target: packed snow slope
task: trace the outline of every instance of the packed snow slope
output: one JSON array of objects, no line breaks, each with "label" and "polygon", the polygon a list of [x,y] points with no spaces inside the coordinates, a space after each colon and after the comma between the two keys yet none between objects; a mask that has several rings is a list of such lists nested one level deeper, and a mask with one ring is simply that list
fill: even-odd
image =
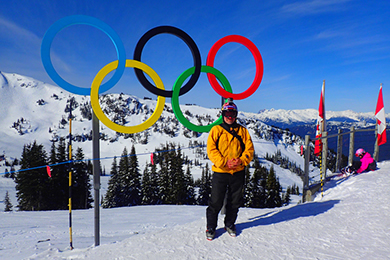
[{"label": "packed snow slope", "polygon": [[[232,239],[224,230],[222,226],[218,227],[216,239],[208,242],[205,237],[205,206],[183,206],[171,205],[127,207],[101,210],[101,246],[94,247],[93,210],[73,210],[73,250],[69,250],[68,211],[28,212],[0,212],[0,228],[1,232],[0,249],[0,259],[91,259],[95,260],[122,259],[239,259],[390,259],[390,196],[388,196],[390,161],[378,163],[379,170],[351,177],[334,180],[326,183],[323,197],[318,193],[313,202],[272,209],[259,209],[241,208],[237,222],[238,236]],[[9,179],[1,178],[2,188]],[[222,225],[223,215],[218,222]]]}]

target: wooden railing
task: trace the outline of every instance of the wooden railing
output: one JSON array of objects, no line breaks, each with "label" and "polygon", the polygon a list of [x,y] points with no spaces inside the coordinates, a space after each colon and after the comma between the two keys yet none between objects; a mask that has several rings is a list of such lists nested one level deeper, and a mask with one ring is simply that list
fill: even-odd
[{"label": "wooden railing", "polygon": [[[304,170],[304,174],[303,193],[302,202],[311,201],[311,196],[320,189],[322,188],[327,176],[326,177],[327,167],[328,140],[328,139],[337,137],[337,145],[336,168],[336,172],[340,171],[341,166],[342,152],[342,146],[343,136],[349,134],[350,139],[349,146],[348,161],[348,165],[352,165],[355,152],[354,150],[355,138],[355,133],[360,132],[375,131],[377,134],[377,127],[373,129],[356,129],[353,125],[349,131],[343,133],[340,128],[337,134],[330,135],[326,132],[322,132],[322,137],[318,138],[310,139],[309,135],[305,135],[305,151],[304,155],[305,161]],[[315,141],[321,139],[323,144],[321,158],[322,158],[320,167],[321,175],[320,182],[310,185],[309,184],[309,169],[311,152],[310,143]],[[379,154],[379,147],[377,143],[377,137],[375,140],[373,158],[378,162]]]}]

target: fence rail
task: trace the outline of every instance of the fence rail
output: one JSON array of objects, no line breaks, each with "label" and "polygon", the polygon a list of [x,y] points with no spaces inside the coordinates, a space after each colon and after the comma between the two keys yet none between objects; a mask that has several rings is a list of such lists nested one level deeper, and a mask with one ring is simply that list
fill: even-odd
[{"label": "fence rail", "polygon": [[[305,135],[305,151],[304,155],[305,161],[304,170],[304,174],[303,195],[302,202],[310,201],[312,200],[311,196],[321,188],[322,188],[323,183],[326,179],[327,166],[328,139],[337,137],[337,145],[336,168],[336,172],[340,170],[341,166],[342,154],[342,144],[344,135],[349,135],[350,139],[349,142],[348,165],[352,165],[354,156],[355,133],[362,132],[375,131],[375,136],[374,152],[373,156],[374,160],[378,161],[379,155],[379,148],[377,140],[377,126],[372,129],[356,129],[353,125],[349,132],[343,132],[339,129],[337,134],[328,135],[327,131],[322,133],[322,137],[316,138],[311,139],[309,135]],[[321,169],[321,183],[319,183],[309,186],[309,170],[311,153],[310,142],[314,142],[321,139],[323,147],[322,148],[322,158],[320,167]]]}]

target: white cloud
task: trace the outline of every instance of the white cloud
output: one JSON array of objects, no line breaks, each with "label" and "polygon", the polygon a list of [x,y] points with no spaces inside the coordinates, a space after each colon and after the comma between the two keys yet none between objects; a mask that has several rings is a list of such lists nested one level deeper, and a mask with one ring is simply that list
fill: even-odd
[{"label": "white cloud", "polygon": [[36,46],[40,46],[41,42],[41,39],[36,35],[32,32],[19,26],[13,22],[7,20],[0,17],[0,37],[7,42],[14,44],[22,50],[31,50],[31,48],[36,48]]},{"label": "white cloud", "polygon": [[339,11],[343,9],[343,4],[350,1],[351,0],[313,0],[311,1],[303,1],[285,5],[281,7],[282,12],[289,13],[305,15],[309,15],[328,12],[332,12]]}]

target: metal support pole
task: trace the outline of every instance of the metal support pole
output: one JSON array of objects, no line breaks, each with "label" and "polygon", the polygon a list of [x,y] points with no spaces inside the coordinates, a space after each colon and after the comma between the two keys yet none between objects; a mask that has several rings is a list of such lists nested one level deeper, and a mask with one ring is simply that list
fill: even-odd
[{"label": "metal support pole", "polygon": [[337,149],[336,166],[336,172],[340,171],[341,167],[342,151],[342,138],[343,140],[342,133],[342,129],[338,129],[338,134],[337,145]]},{"label": "metal support pole", "polygon": [[353,125],[351,128],[350,138],[349,151],[348,164],[350,167],[353,163],[354,153],[354,142],[355,132],[355,128]]},{"label": "metal support pole", "polygon": [[[309,186],[309,171],[310,153],[310,145],[309,147],[310,139],[310,135],[306,135],[305,138],[305,149],[304,156],[305,160],[304,171],[304,177],[303,190],[302,201],[303,203],[307,201],[306,197]],[[310,198],[309,202],[311,200]]]},{"label": "metal support pole", "polygon": [[100,136],[99,125],[99,121],[97,117],[93,111],[92,126],[92,141],[93,141],[92,145],[93,155],[93,172],[94,194],[94,218],[95,242],[95,246],[99,246],[100,244],[100,202],[99,204],[100,198],[100,153],[99,140]]}]

